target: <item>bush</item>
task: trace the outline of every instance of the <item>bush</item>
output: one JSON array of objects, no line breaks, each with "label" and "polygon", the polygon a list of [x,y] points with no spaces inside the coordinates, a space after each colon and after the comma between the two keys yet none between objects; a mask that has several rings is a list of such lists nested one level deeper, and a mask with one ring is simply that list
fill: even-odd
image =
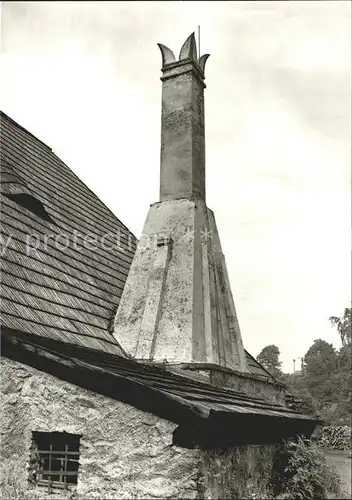
[{"label": "bush", "polygon": [[340,450],[351,450],[351,427],[347,426],[325,426],[320,429],[319,436],[317,443],[320,447],[326,448],[330,448]]},{"label": "bush", "polygon": [[284,443],[278,453],[275,461],[276,465],[273,481],[274,497],[280,499],[325,499],[332,495],[338,498],[341,493],[339,475],[327,465],[324,454],[314,445],[308,440],[298,438],[297,441],[289,441]]}]

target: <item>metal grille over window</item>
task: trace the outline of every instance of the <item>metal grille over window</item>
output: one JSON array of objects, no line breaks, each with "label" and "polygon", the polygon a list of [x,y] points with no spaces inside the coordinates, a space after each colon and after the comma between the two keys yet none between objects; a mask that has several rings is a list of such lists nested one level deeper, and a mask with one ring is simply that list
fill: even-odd
[{"label": "metal grille over window", "polygon": [[53,432],[49,433],[41,432],[33,432],[33,437],[31,458],[34,483],[39,486],[47,486],[49,492],[54,488],[59,488],[68,489],[77,484],[78,471],[79,465],[79,454],[80,436],[63,432]]}]

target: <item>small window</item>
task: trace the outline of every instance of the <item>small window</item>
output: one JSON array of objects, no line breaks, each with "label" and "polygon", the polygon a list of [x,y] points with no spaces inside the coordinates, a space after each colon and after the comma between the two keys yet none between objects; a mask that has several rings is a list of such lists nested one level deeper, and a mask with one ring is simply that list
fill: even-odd
[{"label": "small window", "polygon": [[63,432],[53,432],[49,433],[41,432],[32,432],[33,436],[31,454],[31,481],[38,486],[47,486],[49,493],[53,487],[67,489],[77,484],[77,480],[79,464],[79,454],[80,436]]},{"label": "small window", "polygon": [[19,205],[28,210],[37,216],[50,223],[53,223],[53,221],[47,212],[42,202],[37,199],[33,196],[29,194],[25,193],[5,194],[7,193],[3,194],[8,198],[15,202]]}]

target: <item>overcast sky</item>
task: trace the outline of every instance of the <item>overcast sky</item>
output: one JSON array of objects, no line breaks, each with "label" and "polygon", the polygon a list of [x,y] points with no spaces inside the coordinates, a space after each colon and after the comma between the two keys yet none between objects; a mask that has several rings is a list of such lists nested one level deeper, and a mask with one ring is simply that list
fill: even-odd
[{"label": "overcast sky", "polygon": [[330,315],[341,315],[350,302],[351,274],[350,158],[351,150],[351,111],[350,88],[351,66],[351,3],[347,1],[185,2],[2,2],[0,108],[50,146],[139,238],[150,204],[158,200],[161,96],[161,56],[156,43],[164,43],[177,54],[186,37],[201,24],[201,53],[211,53],[206,69],[206,110],[207,204],[214,210],[227,263],[245,348],[256,356],[265,345],[275,344],[280,348],[284,370],[292,370],[292,359],[303,356],[315,338],[322,338],[339,346],[338,336],[327,321]]}]

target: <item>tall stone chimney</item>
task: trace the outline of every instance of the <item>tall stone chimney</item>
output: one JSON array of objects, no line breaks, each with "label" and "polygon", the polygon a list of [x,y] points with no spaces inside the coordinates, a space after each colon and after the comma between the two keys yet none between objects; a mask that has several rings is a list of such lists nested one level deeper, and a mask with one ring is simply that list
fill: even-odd
[{"label": "tall stone chimney", "polygon": [[171,50],[159,43],[162,56],[162,99],[160,201],[151,205],[122,296],[115,320],[114,336],[124,349],[135,358],[157,362],[167,361],[171,363],[209,363],[242,371],[248,371],[245,354],[224,258],[213,213],[206,205],[205,196],[204,83],[204,71],[208,53],[198,59],[195,37],[193,33],[182,46],[178,62]]},{"label": "tall stone chimney", "polygon": [[160,200],[196,197],[205,200],[205,148],[204,125],[204,67],[208,55],[204,55],[198,62],[194,33],[186,41],[181,50],[178,62],[170,50],[163,45],[159,44],[163,59],[162,94],[161,152],[160,193]]}]

